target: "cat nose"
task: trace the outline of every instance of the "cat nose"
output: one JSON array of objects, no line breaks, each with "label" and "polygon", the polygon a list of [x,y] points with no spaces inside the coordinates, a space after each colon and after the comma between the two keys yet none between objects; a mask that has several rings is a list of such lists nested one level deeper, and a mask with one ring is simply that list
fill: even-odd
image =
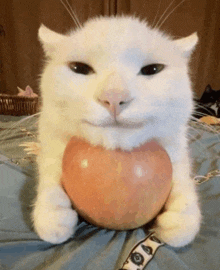
[{"label": "cat nose", "polygon": [[103,91],[98,98],[98,102],[106,108],[110,113],[112,115],[115,117],[120,114],[123,109],[133,100],[131,96],[130,95],[129,91],[125,90],[121,91],[122,90],[118,90],[114,89],[116,90],[111,90]]}]

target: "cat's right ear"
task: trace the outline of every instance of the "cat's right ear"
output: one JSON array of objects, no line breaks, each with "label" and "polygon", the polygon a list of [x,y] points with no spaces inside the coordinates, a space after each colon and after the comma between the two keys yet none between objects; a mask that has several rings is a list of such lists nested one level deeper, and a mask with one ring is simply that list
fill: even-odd
[{"label": "cat's right ear", "polygon": [[184,56],[188,58],[189,58],[191,54],[194,50],[196,45],[197,45],[198,41],[198,36],[196,32],[189,36],[175,40],[176,45],[180,48],[183,53]]},{"label": "cat's right ear", "polygon": [[38,37],[43,47],[44,51],[47,56],[52,56],[53,52],[57,49],[56,48],[61,41],[65,39],[65,36],[61,34],[55,32],[46,27],[45,25],[41,24],[41,25],[38,32]]}]

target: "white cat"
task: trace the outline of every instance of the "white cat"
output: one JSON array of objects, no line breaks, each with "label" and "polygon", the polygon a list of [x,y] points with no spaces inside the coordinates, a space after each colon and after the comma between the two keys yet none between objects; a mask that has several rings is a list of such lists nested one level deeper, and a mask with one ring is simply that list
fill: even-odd
[{"label": "white cat", "polygon": [[199,231],[201,220],[198,199],[193,181],[190,177],[190,161],[188,156],[187,139],[187,123],[192,112],[193,108],[191,85],[188,73],[188,64],[190,56],[198,40],[196,33],[188,37],[174,40],[157,30],[150,27],[144,22],[135,17],[102,17],[90,20],[83,27],[64,35],[56,33],[42,25],[39,30],[39,37],[48,58],[41,79],[41,88],[43,100],[43,106],[39,124],[39,138],[41,146],[41,151],[38,157],[39,173],[39,180],[38,193],[33,213],[34,227],[41,238],[52,243],[60,243],[65,241],[73,235],[78,221],[78,215],[71,207],[71,202],[60,185],[62,156],[68,140],[73,136],[79,136],[84,138],[95,145],[101,145],[108,149],[120,148],[130,150],[153,138],[157,140],[166,150],[171,158],[173,169],[173,178],[171,194],[165,206],[165,211],[157,217],[155,230],[158,237],[168,244],[175,247],[183,246],[191,242]]}]

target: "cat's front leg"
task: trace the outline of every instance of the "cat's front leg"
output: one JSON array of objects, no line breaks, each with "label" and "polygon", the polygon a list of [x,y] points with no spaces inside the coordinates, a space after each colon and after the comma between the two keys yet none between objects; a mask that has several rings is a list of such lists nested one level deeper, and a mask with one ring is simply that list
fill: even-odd
[{"label": "cat's front leg", "polygon": [[47,143],[47,146],[43,149],[41,154],[38,156],[39,176],[39,181],[37,198],[34,206],[33,215],[33,220],[35,231],[37,232],[41,239],[56,244],[61,243],[67,240],[72,236],[75,231],[78,220],[78,216],[76,212],[72,209],[70,200],[67,195],[64,191],[61,185],[60,181],[62,169],[61,165],[62,163],[62,154],[64,150],[65,146],[61,146],[60,142],[52,141]]},{"label": "cat's front leg", "polygon": [[78,219],[77,213],[71,208],[71,204],[66,194],[59,185],[51,187],[46,188],[39,193],[38,196],[33,213],[33,217],[34,225],[36,231],[42,240],[55,244],[61,243],[67,240],[74,234]]},{"label": "cat's front leg", "polygon": [[196,192],[195,184],[189,175],[189,166],[187,163],[187,157],[184,163],[173,164],[173,180],[171,193],[165,206],[165,211],[157,217],[156,224],[156,233],[159,238],[166,243],[171,246],[176,247],[181,247],[186,245],[193,241],[195,237],[199,231],[201,222],[201,214],[199,206],[198,196]]}]

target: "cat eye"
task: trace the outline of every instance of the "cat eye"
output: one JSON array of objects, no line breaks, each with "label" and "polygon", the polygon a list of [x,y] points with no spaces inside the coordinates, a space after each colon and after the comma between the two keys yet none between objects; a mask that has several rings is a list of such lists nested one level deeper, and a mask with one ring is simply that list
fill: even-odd
[{"label": "cat eye", "polygon": [[143,66],[145,67],[141,68],[140,73],[141,75],[145,75],[149,76],[150,75],[154,75],[162,71],[165,67],[165,65],[161,64],[150,64],[152,65]]},{"label": "cat eye", "polygon": [[68,65],[70,69],[74,72],[78,74],[88,75],[94,73],[94,72],[93,68],[88,65],[84,63],[78,62],[70,62]]}]

